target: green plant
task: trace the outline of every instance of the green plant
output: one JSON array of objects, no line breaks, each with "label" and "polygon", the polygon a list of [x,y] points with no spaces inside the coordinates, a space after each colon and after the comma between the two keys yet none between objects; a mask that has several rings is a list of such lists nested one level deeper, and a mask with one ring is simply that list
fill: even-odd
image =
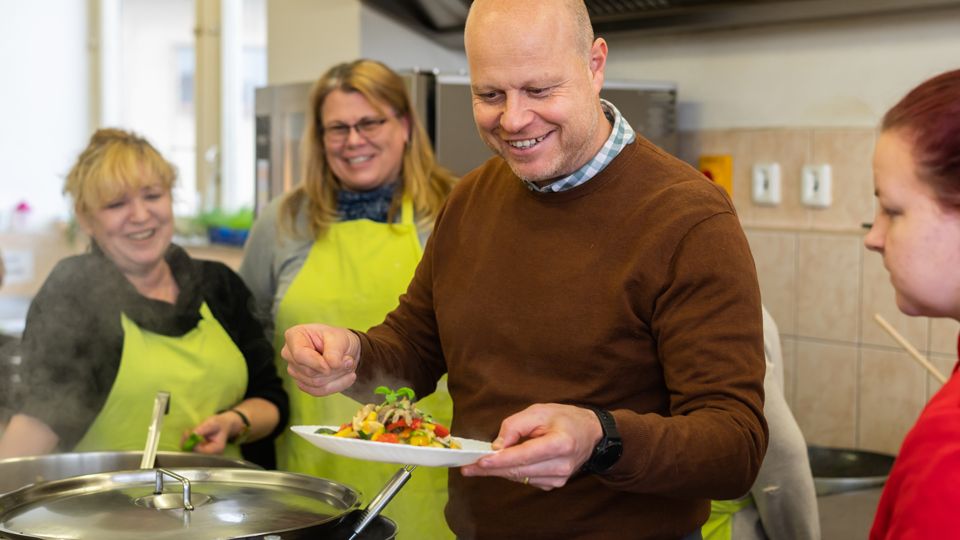
[{"label": "green plant", "polygon": [[253,209],[248,208],[243,208],[234,212],[225,212],[219,209],[203,213],[198,216],[197,220],[206,227],[220,227],[238,230],[247,230],[252,226],[254,219]]}]

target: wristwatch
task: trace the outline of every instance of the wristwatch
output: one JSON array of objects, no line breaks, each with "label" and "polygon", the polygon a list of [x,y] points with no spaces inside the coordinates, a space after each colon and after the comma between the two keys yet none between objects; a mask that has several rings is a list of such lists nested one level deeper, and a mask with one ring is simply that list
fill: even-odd
[{"label": "wristwatch", "polygon": [[621,457],[623,450],[622,440],[613,416],[609,411],[593,407],[587,407],[596,414],[600,422],[603,434],[593,451],[591,456],[584,464],[581,470],[590,473],[602,473],[614,465]]},{"label": "wristwatch", "polygon": [[243,424],[240,432],[228,439],[228,442],[235,444],[243,444],[248,436],[251,426],[249,418],[240,410],[235,408],[231,408],[220,412],[233,412],[239,416]]}]

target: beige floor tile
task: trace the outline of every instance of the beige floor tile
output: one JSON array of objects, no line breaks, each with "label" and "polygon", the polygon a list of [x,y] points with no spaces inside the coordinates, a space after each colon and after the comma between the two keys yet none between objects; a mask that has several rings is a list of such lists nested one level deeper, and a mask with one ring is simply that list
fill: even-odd
[{"label": "beige floor tile", "polygon": [[863,260],[862,283],[863,290],[861,306],[861,342],[866,344],[899,347],[898,343],[875,321],[874,314],[880,314],[899,333],[918,350],[925,351],[927,347],[927,319],[922,317],[911,317],[902,313],[896,305],[895,292],[890,282],[889,275],[883,266],[882,258],[879,254],[867,251],[864,247],[862,251]]},{"label": "beige floor tile", "polygon": [[867,450],[896,454],[904,437],[916,420],[926,401],[926,372],[904,352],[864,348],[861,352],[861,363],[859,401],[859,436],[858,447]]},{"label": "beige floor tile", "polygon": [[856,343],[858,334],[860,259],[860,246],[859,237],[851,235],[812,235],[799,235],[798,253],[797,324],[798,336],[841,341]]},{"label": "beige floor tile", "polygon": [[755,261],[761,292],[762,302],[773,317],[781,333],[796,336],[796,266],[797,238],[795,233],[754,230],[747,229],[746,234]]},{"label": "beige floor tile", "polygon": [[796,383],[793,411],[808,444],[853,448],[856,442],[856,421],[857,363],[858,351],[855,346],[839,345],[797,340],[796,346]]}]

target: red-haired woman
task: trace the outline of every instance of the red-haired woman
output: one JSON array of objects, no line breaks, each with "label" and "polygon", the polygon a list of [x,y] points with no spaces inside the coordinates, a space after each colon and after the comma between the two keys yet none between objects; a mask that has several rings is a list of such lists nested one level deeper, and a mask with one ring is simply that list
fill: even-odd
[{"label": "red-haired woman", "polygon": [[[875,191],[878,203],[875,221],[865,240],[866,247],[881,254],[895,290],[898,309],[909,315],[960,319],[960,241],[960,69],[935,76],[912,90],[884,116],[874,156]],[[960,377],[955,366],[952,377],[930,401],[905,439],[883,493],[871,532],[871,539],[936,538],[960,538],[960,525],[956,517],[960,502]]]}]

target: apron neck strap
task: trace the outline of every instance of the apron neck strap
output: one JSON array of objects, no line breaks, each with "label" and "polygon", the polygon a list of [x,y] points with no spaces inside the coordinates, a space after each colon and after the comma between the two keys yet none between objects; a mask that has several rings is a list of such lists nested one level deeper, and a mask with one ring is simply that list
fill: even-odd
[{"label": "apron neck strap", "polygon": [[401,223],[405,225],[414,225],[414,215],[412,198],[405,193],[402,198],[401,211]]}]

